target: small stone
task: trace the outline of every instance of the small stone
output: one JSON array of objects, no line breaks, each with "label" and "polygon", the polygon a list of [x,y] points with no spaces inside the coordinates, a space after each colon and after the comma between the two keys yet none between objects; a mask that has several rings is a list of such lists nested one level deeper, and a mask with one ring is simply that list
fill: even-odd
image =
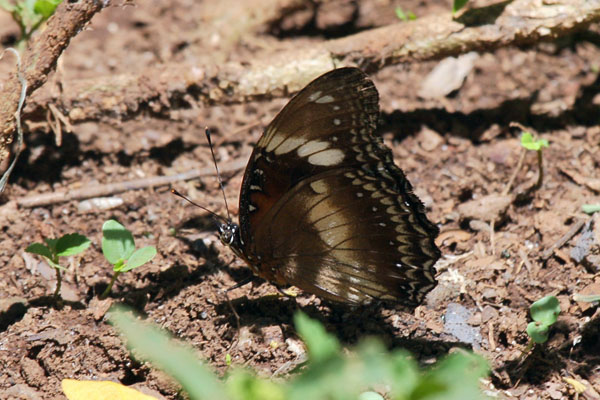
[{"label": "small stone", "polygon": [[436,149],[443,141],[443,139],[441,135],[427,127],[423,127],[417,136],[417,140],[422,149],[429,152]]},{"label": "small stone", "polygon": [[86,212],[98,210],[107,210],[121,206],[124,202],[122,198],[118,197],[102,197],[98,198],[94,198],[82,201],[78,203],[78,212]]},{"label": "small stone", "polygon": [[103,300],[97,299],[99,298],[93,297],[90,302],[88,308],[92,315],[95,321],[99,321],[103,319],[106,314],[113,303],[113,299],[109,298]]},{"label": "small stone", "polygon": [[285,342],[289,351],[293,353],[298,357],[302,357],[306,355],[306,351],[304,345],[298,340],[290,338],[287,338]]},{"label": "small stone", "polygon": [[472,327],[467,323],[473,312],[458,303],[450,303],[445,314],[445,322],[444,326],[445,332],[451,335],[463,343],[468,343],[472,345],[474,349],[479,349],[482,341],[481,334],[479,328]]},{"label": "small stone", "polygon": [[460,89],[465,79],[472,70],[474,66],[474,62],[480,57],[476,52],[470,52],[456,58],[454,57],[448,57],[438,63],[434,69],[430,72],[423,82],[418,92],[418,96],[425,99],[432,98],[441,98],[446,96],[456,90]]},{"label": "small stone", "polygon": [[23,377],[27,383],[29,385],[37,388],[41,388],[47,381],[44,370],[39,364],[36,360],[31,359],[25,356],[21,361],[21,372]]},{"label": "small stone", "polygon": [[481,315],[482,323],[486,323],[491,320],[494,319],[498,318],[498,312],[494,307],[487,305],[482,309]]},{"label": "small stone", "polygon": [[491,221],[492,219],[496,219],[505,214],[508,208],[513,201],[513,197],[509,195],[503,195],[493,194],[463,203],[458,206],[458,211],[464,218],[471,219],[475,219],[485,221]]},{"label": "small stone", "polygon": [[280,345],[284,343],[284,337],[283,332],[280,326],[276,325],[272,326],[266,326],[261,329],[261,333],[263,338],[263,342],[268,345],[273,345],[274,342]]}]

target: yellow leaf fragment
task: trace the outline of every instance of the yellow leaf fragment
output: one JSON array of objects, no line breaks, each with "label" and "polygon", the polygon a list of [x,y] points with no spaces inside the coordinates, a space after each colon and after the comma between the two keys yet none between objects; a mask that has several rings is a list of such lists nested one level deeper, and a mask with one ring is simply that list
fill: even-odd
[{"label": "yellow leaf fragment", "polygon": [[563,377],[563,379],[566,383],[570,384],[577,393],[584,393],[586,389],[586,386],[582,383],[575,379]]},{"label": "yellow leaf fragment", "polygon": [[70,379],[63,379],[61,385],[64,393],[69,400],[156,400],[154,397],[146,395],[136,390],[115,382],[107,381],[82,381]]}]

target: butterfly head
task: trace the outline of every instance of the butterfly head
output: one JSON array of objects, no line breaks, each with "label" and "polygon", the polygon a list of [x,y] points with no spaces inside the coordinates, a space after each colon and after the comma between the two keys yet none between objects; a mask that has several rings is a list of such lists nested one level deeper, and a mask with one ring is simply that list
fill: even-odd
[{"label": "butterfly head", "polygon": [[229,220],[218,223],[218,234],[219,238],[223,244],[229,247],[238,255],[243,254],[242,249],[242,244],[238,225]]}]

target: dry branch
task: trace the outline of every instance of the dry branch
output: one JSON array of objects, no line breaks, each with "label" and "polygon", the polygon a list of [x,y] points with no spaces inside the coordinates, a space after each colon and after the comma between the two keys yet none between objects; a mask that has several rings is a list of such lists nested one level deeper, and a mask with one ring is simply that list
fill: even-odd
[{"label": "dry branch", "polygon": [[406,23],[400,23],[367,31],[340,39],[326,41],[301,50],[291,42],[289,51],[257,55],[255,62],[249,66],[231,62],[220,65],[197,65],[167,64],[132,74],[123,74],[65,82],[65,93],[56,100],[45,90],[31,98],[29,112],[41,112],[52,101],[73,121],[95,119],[109,115],[118,118],[131,117],[147,106],[154,112],[168,113],[173,99],[180,99],[192,89],[200,101],[211,103],[225,103],[238,102],[267,95],[275,96],[298,90],[314,77],[336,66],[356,65],[371,71],[376,70],[385,65],[408,62],[434,60],[475,50],[490,51],[500,47],[525,44],[558,37],[586,28],[589,24],[600,20],[600,0],[552,0],[552,4],[545,4],[540,0],[515,0],[484,9],[470,10],[454,21],[450,14],[426,17]]},{"label": "dry branch", "polygon": [[[27,86],[27,96],[46,82],[49,73],[54,69],[57,59],[66,48],[70,41],[103,6],[103,1],[89,1],[73,2],[65,1],[58,6],[55,13],[48,21],[43,31],[30,41],[23,57],[23,69]],[[14,140],[14,115],[17,108],[21,87],[15,72],[3,87],[0,94],[0,164],[8,157],[10,143]]]},{"label": "dry branch", "polygon": [[[110,196],[116,194],[132,190],[163,186],[171,184],[180,181],[191,180],[204,176],[215,175],[215,168],[211,164],[210,166],[198,169],[194,169],[186,172],[174,175],[153,177],[121,182],[112,183],[100,185],[96,184],[84,187],[78,189],[39,194],[17,199],[17,204],[22,207],[29,208],[61,203],[73,200],[80,200],[98,197]],[[220,169],[221,173],[235,172],[243,169],[246,165],[249,155],[221,164]]]}]

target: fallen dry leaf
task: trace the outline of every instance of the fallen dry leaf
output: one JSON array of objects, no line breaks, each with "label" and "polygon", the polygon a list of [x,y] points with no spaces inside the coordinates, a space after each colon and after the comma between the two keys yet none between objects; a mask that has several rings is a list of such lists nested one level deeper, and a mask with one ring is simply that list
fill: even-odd
[{"label": "fallen dry leaf", "polygon": [[61,383],[62,388],[68,400],[156,400],[154,397],[143,394],[136,390],[115,382],[107,381],[82,381],[70,379],[64,379]]}]

